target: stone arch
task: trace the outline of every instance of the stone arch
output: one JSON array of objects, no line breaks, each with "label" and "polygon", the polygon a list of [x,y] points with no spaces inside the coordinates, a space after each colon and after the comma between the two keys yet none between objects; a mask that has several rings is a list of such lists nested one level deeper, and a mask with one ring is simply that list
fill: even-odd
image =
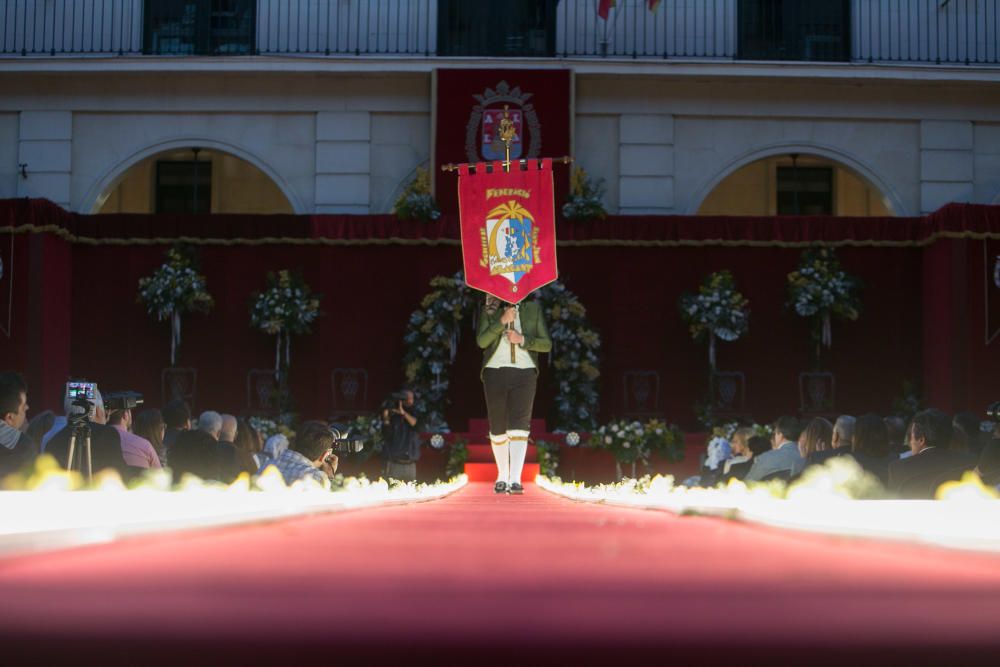
[{"label": "stone arch", "polygon": [[897,192],[871,168],[859,159],[835,147],[813,143],[779,143],[756,148],[746,152],[736,158],[702,184],[690,201],[686,211],[687,215],[696,215],[706,198],[728,177],[744,167],[763,159],[795,153],[825,158],[853,172],[877,189],[885,198],[894,214],[903,217],[907,212]]},{"label": "stone arch", "polygon": [[131,168],[148,158],[169,151],[190,148],[194,146],[229,154],[244,160],[258,169],[270,179],[287,199],[295,214],[304,214],[309,212],[285,180],[260,157],[238,146],[213,139],[192,136],[161,141],[138,150],[108,169],[94,182],[74,209],[84,213],[93,213],[101,196],[115,187]]}]

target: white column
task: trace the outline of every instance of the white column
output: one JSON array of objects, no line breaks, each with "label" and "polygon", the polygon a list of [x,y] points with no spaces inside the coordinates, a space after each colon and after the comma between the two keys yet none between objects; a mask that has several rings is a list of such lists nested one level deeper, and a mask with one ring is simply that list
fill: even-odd
[{"label": "white column", "polygon": [[316,133],[316,181],[315,212],[320,213],[347,213],[366,214],[370,212],[371,171],[370,163],[371,145],[371,118],[369,112],[321,112],[317,114]]},{"label": "white column", "polygon": [[18,144],[18,165],[24,165],[25,178],[20,175],[22,169],[18,167],[17,196],[22,197],[45,198],[66,208],[70,207],[70,184],[72,161],[72,113],[67,111],[21,111],[19,121]]},{"label": "white column", "polygon": [[974,195],[974,176],[973,123],[966,121],[921,121],[920,167],[921,213],[929,213],[950,202],[971,202]]},{"label": "white column", "polygon": [[666,214],[675,212],[674,193],[674,116],[667,114],[625,114],[620,117],[619,136],[619,213],[624,214]]}]

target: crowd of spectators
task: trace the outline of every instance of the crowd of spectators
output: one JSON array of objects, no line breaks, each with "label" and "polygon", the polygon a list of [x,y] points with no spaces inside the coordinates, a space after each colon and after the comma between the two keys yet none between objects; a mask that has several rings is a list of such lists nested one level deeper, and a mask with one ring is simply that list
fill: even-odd
[{"label": "crowd of spectators", "polygon": [[40,454],[50,454],[62,468],[81,469],[78,454],[83,448],[83,442],[74,443],[74,462],[69,460],[74,431],[70,418],[86,424],[90,442],[91,465],[94,471],[111,468],[128,480],[150,469],[169,468],[175,483],[189,473],[202,479],[231,483],[242,473],[257,474],[273,464],[288,484],[308,477],[327,487],[336,472],[338,461],[332,452],[334,436],[326,424],[318,421],[305,422],[291,442],[283,435],[273,435],[265,441],[249,420],[209,410],[203,412],[193,422],[190,406],[182,400],[172,400],[160,408],[128,409],[108,409],[98,388],[87,411],[68,396],[64,397],[63,415],[56,415],[48,409],[27,420],[29,388],[17,372],[0,372],[0,477],[26,470]]},{"label": "crowd of spectators", "polygon": [[973,413],[961,413],[950,416],[934,408],[916,413],[908,424],[900,418],[866,414],[859,417],[840,415],[832,425],[826,418],[816,417],[804,422],[792,416],[781,417],[772,424],[770,442],[750,428],[736,429],[728,448],[714,448],[706,459],[699,477],[689,482],[702,486],[712,486],[733,479],[754,482],[773,480],[794,481],[808,468],[838,456],[851,456],[861,468],[877,478],[891,495],[911,499],[932,499],[941,483],[960,480],[966,472],[975,471],[986,485],[1000,488],[1000,427],[983,431],[981,422]]},{"label": "crowd of spectators", "polygon": [[[47,410],[29,418],[29,389],[21,376],[14,372],[1,372],[0,377],[0,478],[25,469],[42,453],[49,454],[63,467],[80,468],[68,461],[73,428],[69,416],[88,422],[93,470],[112,468],[128,480],[147,469],[169,468],[176,483],[189,473],[203,479],[230,483],[243,473],[256,474],[273,465],[288,483],[309,478],[327,487],[337,468],[337,457],[333,455],[334,435],[325,422],[306,421],[291,442],[281,434],[264,439],[249,420],[207,409],[194,420],[189,405],[176,399],[158,408],[108,410],[98,389],[87,414],[67,395],[61,416]],[[917,413],[908,423],[899,417],[841,415],[833,423],[819,416],[804,422],[793,416],[783,416],[772,424],[770,441],[751,428],[738,428],[729,440],[712,442],[700,476],[691,482],[706,487],[736,479],[752,482],[797,479],[809,467],[839,456],[848,456],[881,482],[890,493],[901,498],[933,498],[941,483],[960,479],[967,471],[975,471],[986,485],[1000,487],[1000,428],[984,431],[975,413],[960,413],[953,416],[931,409]]]}]

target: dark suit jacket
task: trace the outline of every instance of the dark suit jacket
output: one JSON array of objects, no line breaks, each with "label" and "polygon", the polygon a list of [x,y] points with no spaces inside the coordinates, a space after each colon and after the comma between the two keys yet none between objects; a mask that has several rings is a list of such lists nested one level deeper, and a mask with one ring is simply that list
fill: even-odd
[{"label": "dark suit jacket", "polygon": [[242,469],[238,449],[230,443],[217,441],[205,432],[195,430],[183,434],[175,441],[169,456],[169,464],[176,483],[180,480],[184,473],[190,473],[204,480],[216,480],[228,483],[233,481]]},{"label": "dark suit jacket", "polygon": [[850,455],[851,451],[850,447],[840,447],[836,448],[813,452],[807,458],[807,466],[812,465],[820,465],[831,458],[841,456]]},{"label": "dark suit jacket", "polygon": [[[115,428],[105,425],[91,423],[91,446],[92,466],[94,474],[101,469],[112,468],[116,470],[125,478],[129,475],[122,453],[121,436]],[[68,426],[52,437],[46,447],[45,453],[50,454],[55,457],[60,466],[66,469],[71,431],[71,427]],[[83,444],[79,439],[76,444],[77,452],[81,451]]]},{"label": "dark suit jacket", "polygon": [[23,467],[35,459],[38,455],[38,446],[32,439],[22,432],[13,448],[9,449],[0,445],[0,478],[12,473],[16,473]]},{"label": "dark suit jacket", "polygon": [[749,472],[753,464],[753,458],[744,462],[732,464],[730,467],[729,473],[724,476],[724,481],[733,478],[743,480],[748,472]]},{"label": "dark suit jacket", "polygon": [[[856,452],[851,454],[863,469],[875,475],[884,485],[888,485],[890,459],[886,458],[877,458],[871,457],[859,452]],[[893,457],[892,462],[899,461],[898,457]]]},{"label": "dark suit jacket", "polygon": [[932,499],[939,485],[947,481],[960,479],[963,473],[975,467],[975,461],[966,454],[934,446],[908,458],[894,461],[889,465],[889,489],[904,498],[919,499]]}]

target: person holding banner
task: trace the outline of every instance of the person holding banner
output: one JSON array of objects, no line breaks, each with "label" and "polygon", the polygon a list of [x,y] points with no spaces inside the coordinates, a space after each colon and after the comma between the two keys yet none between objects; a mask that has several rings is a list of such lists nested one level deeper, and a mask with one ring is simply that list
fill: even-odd
[{"label": "person holding banner", "polygon": [[486,402],[491,443],[498,470],[494,491],[498,494],[523,494],[521,476],[527,451],[533,405],[539,369],[538,353],[549,353],[552,344],[544,320],[541,305],[536,301],[523,301],[517,305],[505,304],[495,297],[487,295],[478,321],[477,342],[484,352],[481,373]]}]

